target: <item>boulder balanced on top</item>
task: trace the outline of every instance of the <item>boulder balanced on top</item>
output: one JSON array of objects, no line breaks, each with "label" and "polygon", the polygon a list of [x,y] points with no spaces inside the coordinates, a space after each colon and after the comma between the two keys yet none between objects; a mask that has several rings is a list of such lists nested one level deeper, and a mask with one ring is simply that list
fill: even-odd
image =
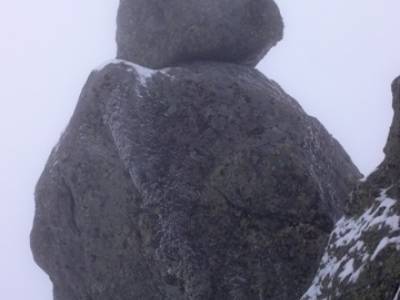
[{"label": "boulder balanced on top", "polygon": [[201,0],[122,0],[119,7],[117,36],[118,52],[118,58],[128,60],[144,66],[156,69],[187,62],[200,61],[212,61],[229,62],[253,66],[257,64],[270,49],[283,37],[283,24],[278,7],[272,0]]},{"label": "boulder balanced on top", "polygon": [[[126,60],[117,60],[92,72],[82,92],[77,108],[57,147],[53,151],[36,188],[36,212],[32,238],[32,247],[37,263],[52,277],[55,300],[298,300],[311,282],[334,222],[342,215],[347,195],[360,175],[347,154],[318,121],[305,113],[299,104],[274,83],[252,67],[282,36],[282,22],[277,7],[272,1],[220,0],[125,1],[121,1],[118,32],[119,57]],[[154,68],[169,67],[152,71],[136,64]]]}]

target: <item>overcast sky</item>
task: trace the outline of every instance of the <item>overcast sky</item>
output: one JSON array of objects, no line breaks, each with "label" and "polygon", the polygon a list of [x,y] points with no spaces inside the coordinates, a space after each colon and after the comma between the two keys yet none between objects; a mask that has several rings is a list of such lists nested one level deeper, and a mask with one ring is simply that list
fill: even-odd
[{"label": "overcast sky", "polygon": [[[81,89],[91,69],[114,56],[115,50],[114,35],[117,0],[108,1],[88,0],[46,0],[24,1],[3,1],[0,5],[0,62],[1,102],[2,114],[0,120],[1,141],[0,154],[0,184],[2,191],[0,206],[0,298],[7,300],[51,300],[51,287],[46,275],[32,263],[28,238],[33,216],[33,189],[51,149],[56,142],[71,115]],[[398,38],[400,27],[400,0],[337,0],[333,1],[313,0],[279,0],[279,4],[286,23],[285,39],[257,67],[269,77],[279,82],[286,91],[296,98],[309,114],[316,116],[343,145],[363,173],[369,173],[383,159],[382,152],[392,115],[391,106],[390,83],[400,72],[400,42]]]}]

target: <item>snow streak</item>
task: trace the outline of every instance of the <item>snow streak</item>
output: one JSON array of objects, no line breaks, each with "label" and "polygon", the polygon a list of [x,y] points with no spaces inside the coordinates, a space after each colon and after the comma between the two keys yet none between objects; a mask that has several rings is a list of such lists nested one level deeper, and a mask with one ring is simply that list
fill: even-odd
[{"label": "snow streak", "polygon": [[[371,207],[367,210],[358,218],[352,218],[344,217],[338,221],[330,237],[329,244],[321,261],[320,267],[313,281],[311,286],[301,299],[302,300],[327,299],[323,295],[324,290],[331,290],[334,284],[338,284],[345,283],[349,284],[356,283],[367,264],[373,262],[377,257],[381,251],[389,245],[393,245],[400,251],[400,216],[394,211],[394,207],[397,202],[386,195],[388,189],[384,189]],[[378,244],[371,248],[364,239],[365,235],[378,230],[379,231],[384,230],[385,234]]]}]

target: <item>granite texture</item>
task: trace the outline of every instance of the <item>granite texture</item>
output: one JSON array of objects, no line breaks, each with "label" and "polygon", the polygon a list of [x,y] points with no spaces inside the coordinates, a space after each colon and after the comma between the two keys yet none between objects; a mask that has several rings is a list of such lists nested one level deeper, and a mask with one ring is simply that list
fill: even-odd
[{"label": "granite texture", "polygon": [[52,153],[36,189],[36,213],[31,238],[35,260],[49,274],[54,286],[54,299],[59,300],[151,300],[249,299],[272,300],[298,300],[310,284],[334,224],[343,214],[347,196],[360,175],[346,153],[317,120],[307,115],[298,104],[277,85],[253,68],[227,63],[194,63],[156,71],[143,68],[124,61],[114,61],[90,75],[69,125]]},{"label": "granite texture", "polygon": [[118,57],[148,67],[157,69],[182,63],[198,61],[215,61],[236,63],[255,66],[264,56],[283,36],[283,22],[277,5],[271,0],[168,0],[121,0],[118,15],[117,43],[118,47]]},{"label": "granite texture", "polygon": [[394,116],[387,143],[384,151],[386,155],[385,159],[371,175],[359,184],[352,194],[351,200],[348,204],[346,214],[335,226],[318,271],[308,292],[303,296],[302,300],[321,300],[325,299],[340,300],[400,300],[400,156],[400,77],[392,83]]}]

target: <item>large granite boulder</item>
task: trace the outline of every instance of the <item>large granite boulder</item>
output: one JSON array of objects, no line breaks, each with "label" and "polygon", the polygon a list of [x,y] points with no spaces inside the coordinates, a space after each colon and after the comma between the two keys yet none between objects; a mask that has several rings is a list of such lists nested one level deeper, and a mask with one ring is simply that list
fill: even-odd
[{"label": "large granite boulder", "polygon": [[325,299],[338,300],[400,300],[400,160],[400,77],[393,82],[392,87],[394,97],[393,106],[395,112],[393,121],[385,151],[386,157],[379,167],[354,191],[347,213],[336,225],[331,235],[329,243],[321,262],[320,267],[311,286],[302,299],[307,300],[321,300]]},{"label": "large granite boulder", "polygon": [[131,0],[121,0],[118,16],[117,42],[118,46],[118,58],[125,59],[147,67],[158,68],[175,65],[182,62],[205,61],[214,61],[231,62],[255,66],[268,51],[272,47],[283,37],[283,24],[279,10],[273,0]]},{"label": "large granite boulder", "polygon": [[75,112],[59,143],[53,151],[36,189],[36,213],[32,235],[32,247],[36,261],[49,275],[54,284],[54,294],[56,300],[126,300],[130,299],[183,300],[225,299],[298,300],[312,280],[333,225],[343,213],[347,196],[360,174],[341,147],[317,120],[307,115],[295,100],[283,92],[281,88],[253,68],[225,63],[194,63],[157,71],[145,69],[123,61],[116,61],[92,73],[83,91]]}]

